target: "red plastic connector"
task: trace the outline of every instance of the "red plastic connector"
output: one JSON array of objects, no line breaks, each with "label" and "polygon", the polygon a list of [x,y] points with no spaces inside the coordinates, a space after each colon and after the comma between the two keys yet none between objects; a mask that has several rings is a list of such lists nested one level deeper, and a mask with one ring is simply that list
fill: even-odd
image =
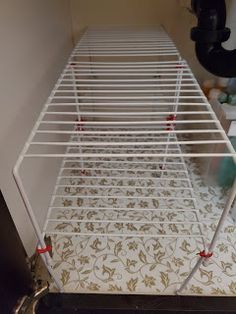
[{"label": "red plastic connector", "polygon": [[50,245],[48,245],[44,248],[36,248],[36,252],[39,254],[44,254],[44,253],[52,251],[52,246]]},{"label": "red plastic connector", "polygon": [[201,257],[208,258],[212,257],[213,253],[213,252],[206,253],[204,249],[203,251],[201,251],[198,253],[196,254],[199,255]]},{"label": "red plastic connector", "polygon": [[83,125],[82,121],[83,123],[83,119],[81,117],[80,122],[77,118],[76,121],[77,122],[79,122],[77,124],[76,131],[84,131]]},{"label": "red plastic connector", "polygon": [[170,115],[166,117],[166,120],[169,121],[175,121],[176,119],[176,115]]},{"label": "red plastic connector", "polygon": [[[175,124],[173,123],[167,123],[166,126],[167,126],[166,130],[169,131],[173,130],[175,126]],[[170,115],[166,117],[166,121],[175,121],[176,119],[176,115]]]}]

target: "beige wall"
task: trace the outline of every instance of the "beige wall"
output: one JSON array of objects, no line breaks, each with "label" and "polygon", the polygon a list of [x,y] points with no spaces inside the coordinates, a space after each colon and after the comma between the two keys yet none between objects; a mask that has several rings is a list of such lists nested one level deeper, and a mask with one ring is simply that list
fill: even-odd
[{"label": "beige wall", "polygon": [[[30,255],[36,242],[32,228],[12,176],[12,169],[27,137],[61,70],[72,47],[69,1],[65,0],[2,0],[1,4],[0,17],[0,40],[1,44],[0,55],[0,104],[1,108],[0,123],[0,171],[1,189],[24,244]],[[37,190],[42,193],[50,180],[50,170],[47,176],[41,179],[41,187]],[[37,176],[37,172],[31,171],[28,184],[34,190],[32,183]],[[43,206],[39,198],[38,207]]]},{"label": "beige wall", "polygon": [[74,40],[77,41],[81,34],[88,25],[112,25],[116,24],[137,25],[151,25],[162,24],[166,29],[173,39],[178,47],[183,57],[188,61],[199,81],[212,76],[200,66],[195,56],[194,48],[194,44],[190,39],[190,31],[191,27],[196,25],[196,18],[185,8],[190,5],[191,0],[105,0],[71,0],[71,10],[74,36]]},{"label": "beige wall", "polygon": [[176,1],[170,0],[98,0],[71,0],[71,8],[73,27],[75,38],[77,40],[82,30],[89,25],[112,25],[116,24],[133,25],[155,25],[162,22],[167,19],[171,20],[174,15],[177,5]]}]

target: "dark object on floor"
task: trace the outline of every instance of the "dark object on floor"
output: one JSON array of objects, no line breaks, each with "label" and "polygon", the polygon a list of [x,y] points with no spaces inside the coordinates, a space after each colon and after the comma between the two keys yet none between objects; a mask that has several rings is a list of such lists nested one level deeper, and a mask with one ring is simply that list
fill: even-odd
[{"label": "dark object on floor", "polygon": [[33,280],[28,266],[26,260],[27,256],[17,231],[10,214],[1,192],[0,193],[0,215],[1,219],[0,236],[0,246],[1,250],[0,265],[0,314],[7,314],[12,313],[14,307],[15,307],[18,300],[25,295],[32,292],[33,284]]},{"label": "dark object on floor", "polygon": [[156,313],[161,314],[182,314],[186,313],[197,314],[205,313],[220,314],[236,314],[236,298],[228,297],[193,297],[171,296],[155,296],[121,295],[77,294],[48,294],[41,299],[37,307],[36,314],[59,314],[63,313],[70,314],[104,314],[108,313],[115,314],[139,314],[144,313],[152,314]]}]

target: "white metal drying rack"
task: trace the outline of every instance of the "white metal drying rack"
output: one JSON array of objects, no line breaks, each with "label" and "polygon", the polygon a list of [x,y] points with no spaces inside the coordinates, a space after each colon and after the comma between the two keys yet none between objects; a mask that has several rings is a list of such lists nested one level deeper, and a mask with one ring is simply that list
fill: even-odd
[{"label": "white metal drying rack", "polygon": [[[177,292],[182,291],[202,263],[207,260],[213,251],[218,237],[236,194],[235,182],[209,248],[204,243],[204,235],[198,214],[198,210],[191,182],[185,162],[184,157],[216,157],[231,156],[235,159],[235,151],[206,99],[186,62],[181,58],[173,42],[161,28],[147,28],[139,29],[118,27],[110,28],[88,28],[73,51],[66,66],[45,105],[22,151],[14,169],[14,176],[39,241],[39,248],[46,248],[44,236],[54,234],[89,235],[83,228],[83,223],[92,222],[99,227],[106,223],[122,222],[127,223],[132,221],[119,219],[120,212],[178,212],[183,216],[176,224],[193,224],[193,233],[187,237],[197,237],[203,240],[203,252],[194,268]],[[151,177],[155,183],[151,188],[155,194],[165,189],[174,194],[170,197],[155,196],[161,203],[160,208],[113,208],[114,214],[118,213],[116,220],[76,220],[70,222],[81,225],[80,233],[69,230],[58,231],[53,227],[58,220],[53,217],[54,210],[60,209],[60,200],[64,198],[63,188],[70,187],[84,189],[95,187],[102,190],[103,186],[90,181],[105,178],[112,179],[113,185],[104,187],[117,187],[119,180],[133,180],[134,186],[123,185],[121,189],[148,188],[136,184],[141,177],[144,183]],[[62,158],[62,164],[52,198],[44,228],[40,228],[19,174],[19,168],[24,160],[43,158]],[[186,237],[186,233],[176,234],[167,230],[167,226],[172,223],[165,217],[164,222],[150,221],[152,232],[118,233],[111,232],[103,233],[97,231],[97,235],[107,237],[127,236],[144,237]],[[108,199],[114,197],[122,200],[139,198],[139,195],[129,197],[122,195],[95,195],[79,195],[88,202],[87,207],[71,207],[71,210],[90,210],[89,203],[91,199],[98,198]],[[61,283],[52,267],[52,259],[46,250],[43,256],[47,267],[59,289],[63,291]],[[228,151],[213,153],[208,144],[223,144]],[[187,197],[176,197],[176,193],[179,189],[189,193]],[[169,199],[175,200],[177,208],[168,208]],[[181,201],[190,201],[189,209],[182,207]],[[111,210],[107,207],[98,207],[97,210],[106,213]],[[135,166],[136,176],[131,177],[129,172]],[[175,182],[177,186],[168,188],[169,181]],[[185,212],[192,213],[192,220],[185,216]],[[156,226],[163,228],[163,233],[158,233]],[[147,221],[137,221],[136,224],[147,224]],[[77,174],[71,175],[70,170],[76,170]],[[190,146],[192,150],[185,150],[184,146]],[[204,147],[204,152],[199,151],[199,146]],[[54,136],[58,136],[60,140],[55,142]],[[187,134],[190,138],[181,137]],[[147,200],[151,197],[141,197]]]}]

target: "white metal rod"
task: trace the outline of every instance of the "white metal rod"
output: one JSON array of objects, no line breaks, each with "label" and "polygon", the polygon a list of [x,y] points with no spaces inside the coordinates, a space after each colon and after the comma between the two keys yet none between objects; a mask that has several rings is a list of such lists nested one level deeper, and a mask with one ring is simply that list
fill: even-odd
[{"label": "white metal rod", "polygon": [[[119,164],[117,165],[123,164],[121,165],[127,164],[129,167],[135,165],[147,165],[147,166],[151,165],[156,166],[162,164],[162,161],[140,161],[141,162],[133,161],[129,161],[131,162],[126,161],[104,160],[93,160],[90,159],[85,162],[86,163],[91,164],[95,164],[97,163],[102,164],[100,163],[105,164],[107,163],[112,165],[115,164]],[[183,164],[182,162],[178,162],[168,161],[166,162],[167,166],[181,166],[181,170],[183,166]],[[79,164],[81,162],[75,159],[65,159],[64,164],[68,163]],[[132,167],[128,169],[133,169]]]},{"label": "white metal rod", "polygon": [[[16,165],[13,170],[14,179],[15,179],[18,188],[27,211],[31,222],[37,237],[39,241],[39,245],[41,248],[45,248],[46,246],[45,242],[40,229],[36,218],[34,214],[33,209],[26,193],[21,179],[18,172],[20,164],[22,160],[19,158]],[[52,263],[51,258],[48,252],[46,252],[42,258],[50,274],[54,279],[57,286],[63,292],[63,288],[55,272],[51,267]]]},{"label": "white metal rod", "polygon": [[54,195],[52,196],[56,198],[55,199],[66,197],[66,198],[70,198],[90,199],[111,199],[115,198],[120,199],[157,199],[163,200],[161,199],[168,200],[193,200],[193,198],[191,197],[171,197],[145,196],[127,196],[111,195],[78,195],[59,194]]},{"label": "white metal rod", "polygon": [[187,278],[185,279],[183,283],[180,287],[176,292],[178,294],[180,294],[186,287],[189,282],[193,277],[197,270],[198,270],[202,263],[204,258],[203,257],[199,257],[201,258],[198,258],[197,262],[194,267],[191,271]]},{"label": "white metal rod", "polygon": [[[179,101],[180,93],[180,86],[181,80],[183,76],[183,70],[182,68],[180,72],[178,72],[178,73],[176,85],[175,92],[176,100],[175,98],[175,103],[172,110],[174,110],[175,111],[173,115],[174,118],[178,117],[177,116],[178,105]],[[169,128],[170,130],[174,130],[175,128],[175,124],[171,123],[173,124],[169,124]],[[162,169],[163,168],[165,168],[165,163],[167,158],[165,157],[163,161]],[[168,153],[169,145],[167,145],[165,149],[165,153]],[[168,135],[167,141],[170,142],[170,132]],[[163,177],[163,173],[162,172],[161,177]]]},{"label": "white metal rod", "polygon": [[[89,92],[85,88],[85,90],[80,89],[79,91],[78,89],[78,93],[99,93],[98,94],[102,93],[106,94],[107,93],[114,93],[112,94],[119,93],[130,93],[128,94],[137,93],[142,93],[146,94],[153,93],[159,94],[157,93],[175,93],[174,90],[168,89],[154,90],[156,89],[138,89],[120,90],[102,89],[104,90],[98,89],[93,89],[89,90]],[[69,90],[70,89],[59,89],[61,90],[56,90],[55,94],[68,94],[70,95],[74,93],[73,89]],[[199,92],[196,88],[196,90],[185,89],[187,90],[182,89],[181,91],[180,89],[180,93],[190,93],[190,94],[194,93],[198,94]]]},{"label": "white metal rod", "polygon": [[[92,188],[105,189],[109,188],[122,190],[127,188],[131,189],[150,190],[166,190],[166,187],[160,187],[158,186],[154,187],[150,187],[138,185],[133,186],[127,185],[118,186],[112,185],[95,185],[97,184],[92,185],[88,185],[80,184],[82,185],[74,184],[76,185],[64,184],[57,184],[56,187],[59,188],[66,188],[64,187],[73,188]],[[193,188],[185,187],[177,187],[173,188],[168,187],[168,191],[182,191],[189,190],[187,191],[193,190]]]},{"label": "white metal rod", "polygon": [[96,43],[98,44],[92,43],[86,43],[82,42],[79,47],[75,47],[74,51],[88,50],[92,49],[105,50],[119,51],[125,49],[133,51],[133,49],[159,49],[172,48],[176,50],[176,48],[174,44],[170,42],[164,42],[160,44],[161,43],[156,42],[142,43],[141,42],[134,44],[136,43],[128,43],[130,44],[124,43],[112,43],[102,44]]},{"label": "white metal rod", "polygon": [[[96,147],[96,149],[93,147],[87,147],[84,149],[85,153],[92,152],[97,152],[95,153],[102,152],[113,152],[111,153],[118,152],[123,152],[127,150],[123,147],[113,147],[109,150],[108,151],[107,147]],[[166,146],[159,148],[153,148],[155,147],[149,148],[141,148],[131,147],[129,148],[130,152],[152,152],[163,152],[165,147]],[[170,148],[170,153],[175,152],[182,153],[176,148]],[[76,153],[78,149],[78,147],[74,146],[75,147],[71,147],[70,151]]]},{"label": "white metal rod", "polygon": [[139,57],[137,56],[143,57],[147,56],[145,57],[166,56],[178,56],[177,51],[176,52],[168,51],[165,51],[161,52],[155,52],[151,53],[145,52],[138,52],[134,53],[130,52],[122,53],[98,53],[98,52],[93,54],[89,53],[72,53],[72,57],[111,57],[115,56],[126,57],[130,56]]},{"label": "white metal rod", "polygon": [[162,170],[164,169],[141,169],[133,168],[135,169],[129,168],[105,168],[87,167],[62,167],[62,170],[85,170],[102,171],[123,171],[142,172],[151,172],[155,173],[156,172],[173,173],[187,173],[187,171],[185,170],[174,169],[174,170],[169,169]]},{"label": "white metal rod", "polygon": [[[94,84],[84,84],[78,83],[74,84],[66,83],[68,84],[63,83],[58,86],[59,87],[74,87],[72,86],[81,87],[98,87],[102,88],[107,87],[120,88],[122,87],[131,88],[135,87],[136,88],[144,87],[148,88],[155,87],[173,87],[177,84],[172,83],[162,84],[119,84],[117,87],[117,84]],[[197,85],[193,83],[185,83],[181,84],[181,87],[197,87]],[[193,91],[195,91],[200,92],[196,89],[193,89]],[[158,91],[157,89],[154,91]],[[63,90],[66,91],[68,90]]]},{"label": "white metal rod", "polygon": [[[103,76],[101,77],[106,76],[113,77],[113,76],[117,77],[121,76],[122,77],[129,76],[133,76],[137,77],[137,73],[134,72],[136,71],[128,72],[118,72],[113,74],[104,72],[98,72],[92,73],[90,72],[84,73],[80,71],[77,72],[77,74],[75,70],[75,74],[76,74],[80,77],[86,76],[84,77],[87,77],[96,75]],[[165,72],[162,70],[164,72],[160,72],[152,71],[154,72],[144,73],[140,72],[138,76],[141,80],[142,78],[143,77],[157,76],[172,77],[176,77],[178,72],[179,71],[173,71],[173,73],[169,73]],[[71,74],[69,70],[68,71],[64,71],[63,76],[63,77],[68,76]],[[185,77],[191,77],[191,76],[190,72],[182,74]]]},{"label": "white metal rod", "polygon": [[[163,76],[170,75],[176,75],[179,71],[179,67],[174,67],[176,68],[160,68],[162,69],[156,68],[128,68],[121,69],[117,68],[113,69],[96,68],[92,68],[93,71],[92,74],[97,75],[101,74],[102,75],[106,73],[112,73],[112,76],[119,75],[120,75],[121,72],[123,77],[124,72],[125,73],[131,74],[138,73],[138,76],[141,76],[146,73],[146,74],[165,75]],[[70,66],[64,70],[64,74],[72,73],[70,72],[73,71],[78,75],[82,74],[91,74],[91,70],[90,72],[89,69],[81,69]],[[190,72],[186,67],[183,71],[186,75],[191,73]]]},{"label": "white metal rod", "polygon": [[[173,103],[171,102],[111,102],[113,103],[107,102],[83,102],[83,107],[86,106],[108,106],[106,107],[115,106],[145,106],[150,106],[159,107],[163,105],[167,107],[169,106],[173,106]],[[72,106],[76,106],[76,103],[70,102],[65,103],[61,102],[57,102],[59,103],[53,103],[47,104],[47,107],[54,106],[65,106],[63,107]],[[183,103],[179,103],[179,106],[185,106],[192,107],[203,106],[205,107],[206,105],[207,104],[198,102],[194,103],[185,103],[181,102]]]},{"label": "white metal rod", "polygon": [[[113,147],[109,150],[105,147],[96,147],[96,149],[93,147],[86,147],[84,150],[85,153],[92,152],[98,153],[99,152],[106,152],[108,151],[112,153],[119,152],[123,152],[127,150],[123,147]],[[161,148],[142,148],[130,147],[129,150],[134,153],[135,152],[155,152],[155,153],[164,151],[165,146]],[[171,148],[169,149],[170,153],[175,152],[182,153],[176,148]],[[71,147],[71,152],[77,153],[78,147],[74,146],[75,147]]]},{"label": "white metal rod", "polygon": [[[189,141],[185,140],[187,141],[174,141],[166,142],[168,141],[158,142],[153,142],[155,141],[149,142],[107,142],[103,141],[99,142],[91,141],[85,142],[87,141],[75,142],[45,142],[31,142],[31,145],[40,145],[61,146],[80,146],[78,147],[85,146],[120,146],[118,147],[127,146],[140,146],[140,145],[144,146],[148,146],[175,145],[179,144],[180,145],[195,145],[204,144],[204,145],[208,144],[212,144],[227,143],[227,141],[225,140],[203,140]],[[144,149],[146,148],[141,148]]]},{"label": "white metal rod", "polygon": [[213,252],[215,247],[221,231],[223,227],[228,215],[231,208],[236,197],[236,177],[234,180],[234,183],[230,193],[224,209],[221,216],[216,228],[215,232],[210,245],[209,248],[209,252]]},{"label": "white metal rod", "polygon": [[95,237],[111,237],[109,238],[118,237],[130,237],[135,238],[133,237],[140,238],[177,238],[175,237],[182,238],[187,238],[185,237],[192,238],[203,238],[203,236],[199,234],[193,235],[195,234],[179,234],[178,232],[178,236],[175,234],[158,234],[160,235],[154,234],[146,234],[122,233],[118,234],[100,233],[95,233],[97,232],[90,233],[78,232],[80,233],[72,232],[65,232],[53,231],[47,230],[45,233],[48,235],[66,235],[71,236],[69,235],[80,236],[86,236],[90,235]]},{"label": "white metal rod", "polygon": [[[167,211],[176,212],[181,212],[185,213],[186,212],[191,213],[195,213],[195,214],[200,211],[196,210],[197,209],[183,209],[175,208],[174,210],[169,208],[128,208],[113,208],[113,210],[114,212],[119,211],[126,211],[124,212],[131,211],[144,211],[146,212],[151,211],[151,212],[155,211],[160,212],[158,211],[169,212]],[[73,210],[81,211],[82,210],[94,210],[94,207],[75,207],[69,206],[71,207],[66,207],[66,209]],[[65,207],[55,206],[50,207],[51,210],[65,209]],[[111,207],[98,207],[99,210],[111,210]]]},{"label": "white metal rod", "polygon": [[[99,135],[99,134],[95,136],[91,134],[82,134],[81,138],[83,142],[84,141],[91,141],[91,142],[95,140],[96,141],[105,139],[106,140],[112,140],[118,142],[118,140],[121,141],[125,141],[130,142],[136,140],[135,142],[138,143],[141,141],[145,141],[143,140],[154,142],[154,140],[160,140],[165,141],[168,137],[168,135],[169,134],[170,138],[170,139],[173,144],[177,142],[176,141],[173,135],[175,134],[173,134],[169,133],[167,134],[162,134],[164,135],[158,134],[152,136],[150,135],[140,135],[136,137],[132,137],[134,136],[128,134],[120,135],[114,135],[116,134],[111,135],[107,135],[107,134],[104,136]],[[76,133],[71,135],[71,141],[74,142],[77,134]]]},{"label": "white metal rod", "polygon": [[122,43],[127,41],[130,42],[133,38],[133,41],[144,42],[145,40],[150,41],[154,43],[158,43],[167,42],[173,43],[173,42],[169,37],[164,35],[165,34],[155,34],[145,33],[141,34],[135,33],[115,33],[113,32],[109,34],[109,36],[106,34],[96,33],[88,34],[80,40],[79,44],[101,42],[99,41],[114,42],[122,42]]},{"label": "white metal rod", "polygon": [[[176,78],[169,77],[165,78],[158,78],[158,74],[156,79],[154,75],[153,78],[147,78],[143,77],[130,79],[119,77],[121,78],[102,78],[104,79],[99,78],[93,79],[95,78],[85,78],[83,77],[79,78],[77,77],[75,81],[76,82],[97,82],[95,83],[102,82],[109,82],[107,83],[116,82],[116,83],[119,82],[125,83],[124,82],[128,83],[141,82],[176,82]],[[69,78],[70,75],[68,74],[63,74],[63,82],[72,82],[72,79]],[[193,82],[193,80],[192,75],[191,77],[189,73],[189,77],[186,77],[181,80],[184,82]],[[56,86],[57,87],[60,85]]]},{"label": "white metal rod", "polygon": [[120,42],[124,43],[129,42],[144,42],[148,41],[149,42],[158,43],[162,44],[162,42],[170,43],[174,43],[173,42],[169,37],[160,35],[160,34],[151,35],[147,33],[142,35],[143,34],[136,34],[132,33],[128,34],[118,34],[120,35],[113,33],[109,36],[99,34],[87,35],[86,36],[86,37],[81,39],[80,44],[103,42],[107,42],[110,43],[115,42],[119,43]]},{"label": "white metal rod", "polygon": [[89,67],[96,68],[146,68],[166,68],[166,67],[170,68],[183,67],[189,69],[186,65],[185,62],[178,61],[170,62],[128,62],[122,63],[124,62],[116,62],[112,63],[108,62],[80,62],[74,61],[70,64],[65,67],[72,66],[76,68],[91,68]]},{"label": "white metal rod", "polygon": [[[114,116],[114,114],[117,116],[134,116],[157,115],[161,116],[170,115],[175,113],[177,112],[171,111],[167,112],[167,111],[160,112],[150,111],[146,111],[136,112],[137,111],[129,112],[121,112],[123,111],[115,112],[117,111],[109,112],[105,111],[99,112],[90,112],[80,111],[80,114],[84,116]],[[180,111],[176,113],[178,114],[176,115],[191,115],[198,114],[196,115],[205,114],[210,114],[210,112],[208,111],[186,111]],[[44,115],[62,115],[66,116],[67,115],[71,115],[76,116],[78,112],[66,112],[52,111],[48,111],[44,113],[46,114]]]},{"label": "white metal rod", "polygon": [[[162,42],[169,43],[173,43],[167,38],[160,39],[157,35],[156,37],[150,38],[144,38],[138,37],[136,38],[132,37],[123,39],[115,38],[90,38],[90,41],[91,39],[93,43],[117,43],[121,42],[124,43],[128,42],[129,43],[148,42],[154,43],[155,42],[164,43]],[[88,43],[90,42],[88,40],[84,40],[81,42],[85,44]]]},{"label": "white metal rod", "polygon": [[160,47],[168,48],[172,48],[176,49],[175,45],[172,43],[168,42],[156,43],[150,42],[144,43],[140,42],[136,43],[94,43],[89,42],[91,43],[83,43],[77,48],[75,48],[75,51],[81,50],[96,49],[111,49],[118,48],[116,49],[127,48],[139,48],[143,49],[162,48]]},{"label": "white metal rod", "polygon": [[[196,198],[194,193],[192,181],[190,180],[190,186],[192,189],[190,192],[190,193],[193,198],[194,207],[197,208],[198,208],[198,206]],[[183,157],[180,157],[181,161],[183,162],[183,166],[186,171],[188,171],[188,169],[185,162]],[[202,223],[201,225],[200,223],[199,227],[202,235],[204,235],[204,231]],[[205,250],[206,248],[206,242],[204,237],[203,239],[203,246]],[[198,214],[197,213],[197,219],[199,223],[200,221]]]},{"label": "white metal rod", "polygon": [[80,44],[84,44],[84,45],[92,43],[96,44],[99,43],[99,44],[104,43],[117,43],[115,44],[122,43],[147,43],[145,42],[153,43],[157,43],[161,45],[163,43],[167,43],[171,44],[173,43],[168,37],[157,35],[159,36],[151,36],[147,34],[144,36],[139,35],[139,36],[132,34],[133,35],[129,34],[131,35],[125,37],[121,36],[118,37],[114,35],[112,36],[101,36],[97,35],[91,36],[87,36],[80,41]]},{"label": "white metal rod", "polygon": [[216,134],[224,132],[222,130],[214,129],[207,129],[189,130],[185,129],[187,130],[178,130],[168,131],[164,130],[154,131],[128,131],[130,132],[124,131],[81,131],[83,132],[77,131],[71,131],[51,130],[38,130],[34,133],[45,134],[71,134],[71,135],[80,133],[81,135],[88,136],[88,135],[95,136],[95,133],[97,136],[104,135],[111,135],[115,136],[120,135],[122,136],[127,135],[133,135],[158,134],[156,135],[163,134],[165,135],[170,134],[188,134],[186,133],[193,134]]},{"label": "white metal rod", "polygon": [[77,56],[127,56],[148,56],[169,55],[178,56],[178,51],[174,48],[170,48],[166,47],[165,49],[149,49],[148,51],[141,49],[135,49],[137,50],[129,49],[125,49],[120,51],[112,50],[106,50],[100,51],[87,49],[87,51],[84,51],[76,50],[72,53],[72,57]]},{"label": "white metal rod", "polygon": [[108,41],[109,43],[114,41],[123,42],[127,42],[125,41],[131,42],[131,40],[144,42],[145,40],[153,42],[168,42],[173,43],[173,41],[167,36],[163,34],[155,34],[143,33],[145,34],[130,33],[126,34],[122,33],[116,34],[118,33],[110,33],[110,35],[98,33],[94,33],[92,34],[88,34],[80,40],[79,44],[84,43],[94,43],[98,41]]},{"label": "white metal rod", "polygon": [[118,38],[122,40],[133,38],[142,39],[142,40],[146,38],[151,39],[155,42],[155,40],[167,40],[171,42],[173,41],[170,38],[166,33],[162,32],[155,31],[151,32],[150,30],[146,32],[141,32],[131,31],[125,30],[127,31],[119,31],[109,30],[109,33],[107,32],[108,30],[104,31],[98,31],[95,30],[87,32],[85,36],[83,36],[79,43],[80,45],[80,43],[85,41],[92,42],[96,41],[98,39],[107,39],[111,40],[114,39],[118,39]]},{"label": "white metal rod", "polygon": [[86,157],[90,158],[91,157],[95,157],[99,158],[100,157],[104,158],[109,157],[123,157],[121,158],[130,157],[144,157],[142,158],[149,157],[180,157],[180,155],[184,157],[235,157],[235,153],[181,153],[183,154],[177,153],[179,154],[173,153],[168,154],[158,153],[160,154],[152,153],[154,154],[148,153],[139,153],[141,154],[133,153],[125,153],[127,154],[121,153],[112,153],[108,154],[100,153],[85,153],[81,154],[77,153],[61,154],[45,154],[41,153],[35,154],[30,154],[28,153],[24,155],[27,158],[33,158],[38,157],[36,158],[48,157],[53,158],[58,157],[62,157],[66,156],[71,158],[76,157],[78,158],[83,156]]},{"label": "white metal rod", "polygon": [[[148,121],[110,121],[112,122],[104,121],[83,121],[79,123],[82,125],[132,125],[150,125],[154,124],[154,125],[158,124],[162,124],[166,125],[168,122],[165,120],[161,120],[163,121],[158,120],[152,121],[148,120]],[[217,120],[211,120],[208,119],[204,120],[177,120],[173,122],[176,124],[184,124],[203,123],[216,123],[219,121]],[[55,121],[49,120],[44,120],[40,123],[43,124],[71,124],[75,125],[78,124],[74,121],[72,121],[54,120]]]},{"label": "white metal rod", "polygon": [[[73,89],[73,91],[76,98],[76,100],[77,106],[76,104],[77,117],[78,123],[80,122],[82,118],[80,117],[82,117],[80,108],[80,104],[77,91],[77,88],[74,84]],[[77,136],[77,140],[80,141],[81,139],[80,133],[78,133]],[[73,70],[72,71],[72,77],[74,81],[75,79],[75,74]],[[81,145],[79,150],[80,154],[82,154],[83,153]],[[83,167],[83,157],[80,158],[82,165]]]},{"label": "white metal rod", "polygon": [[116,179],[125,179],[136,180],[140,180],[140,178],[143,180],[150,180],[150,178],[155,181],[181,181],[188,182],[191,180],[187,178],[179,178],[171,177],[165,178],[167,177],[162,178],[150,177],[146,177],[140,176],[142,177],[128,176],[91,176],[87,176],[83,175],[79,176],[72,176],[74,175],[68,176],[62,175],[58,177],[62,179],[99,179],[103,178]]},{"label": "white metal rod", "polygon": [[[18,188],[23,200],[25,207],[27,211],[35,232],[38,238],[41,248],[47,247],[46,246],[43,236],[42,238],[42,236],[41,231],[36,218],[33,211],[32,207],[29,200],[24,188],[22,181],[19,175],[19,166],[21,162],[21,159],[19,159],[16,165],[13,170],[13,174]],[[45,255],[48,265],[50,262],[50,256],[48,252],[46,252]]]},{"label": "white metal rod", "polygon": [[[154,139],[157,140],[157,139],[164,140],[167,138],[167,134],[157,134],[152,136],[147,134],[148,135],[143,134],[145,135],[140,134],[139,136],[135,137],[131,135],[127,134],[123,134],[117,135],[116,134],[110,135],[101,136],[100,134],[96,135],[97,136],[90,134],[83,134],[81,133],[82,137],[81,135],[82,140],[88,140],[90,141],[96,139],[110,139],[108,140],[113,139],[114,141],[119,140],[128,140],[126,141],[134,140],[135,138],[136,142],[139,142],[139,140],[145,140],[149,139],[150,140]],[[74,141],[76,137],[77,134],[76,133],[71,135],[71,141]],[[170,137],[173,142],[175,142],[175,138],[173,135],[175,134],[170,134]]]},{"label": "white metal rod", "polygon": [[[106,99],[110,100],[114,99],[127,100],[133,100],[148,99],[146,100],[155,99],[176,99],[176,96],[168,95],[170,96],[165,95],[153,96],[142,96],[144,95],[136,96],[83,96],[79,95],[78,98],[79,99],[90,99],[95,100]],[[202,99],[202,96],[184,96],[182,95],[178,98],[183,99]],[[53,99],[75,99],[75,97],[71,96],[54,96]]]},{"label": "white metal rod", "polygon": [[173,221],[169,222],[163,221],[150,221],[146,220],[142,221],[126,220],[114,220],[108,219],[110,220],[104,219],[98,220],[80,219],[59,219],[51,218],[47,221],[52,222],[58,222],[62,221],[66,222],[66,221],[82,223],[100,223],[98,224],[105,223],[121,223],[128,224],[126,223],[145,224],[145,225],[148,224],[152,225],[159,224],[159,225],[166,224],[164,225],[173,224],[182,224],[199,225],[199,222],[195,221]]},{"label": "white metal rod", "polygon": [[95,61],[81,61],[73,60],[72,62],[73,64],[86,65],[107,65],[111,66],[116,65],[120,66],[139,65],[137,66],[144,65],[148,65],[152,66],[157,65],[155,66],[170,65],[170,66],[177,65],[181,66],[183,65],[188,67],[187,63],[183,60],[181,61],[177,60],[173,60],[165,61],[166,60],[160,61],[130,61],[122,62],[124,61],[113,62],[105,61],[107,62]]},{"label": "white metal rod", "polygon": [[107,48],[86,47],[83,49],[78,49],[74,51],[73,56],[77,55],[79,56],[83,56],[88,54],[92,56],[109,55],[113,55],[117,56],[125,54],[125,55],[129,55],[129,54],[133,55],[144,54],[157,54],[157,55],[166,53],[167,54],[172,54],[176,55],[177,51],[175,47],[168,46],[163,48],[159,47],[136,47],[135,52],[134,50],[129,48],[130,47],[124,48],[113,48],[105,47]]}]

